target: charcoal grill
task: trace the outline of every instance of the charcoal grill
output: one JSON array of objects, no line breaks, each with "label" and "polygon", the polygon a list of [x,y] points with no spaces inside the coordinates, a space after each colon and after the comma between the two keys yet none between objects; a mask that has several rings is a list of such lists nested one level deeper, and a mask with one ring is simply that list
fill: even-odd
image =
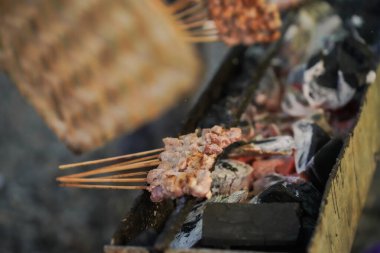
[{"label": "charcoal grill", "polygon": [[[380,103],[380,82],[378,81],[369,87],[363,99],[355,127],[350,135],[345,139],[344,146],[334,167],[326,186],[320,208],[318,222],[306,251],[313,253],[321,252],[349,252],[352,244],[359,217],[364,204],[369,187],[369,183],[375,169],[375,156],[380,147],[380,117],[376,117]],[[195,198],[185,197],[175,201],[167,200],[160,203],[151,203],[148,192],[143,192],[135,201],[134,206],[122,220],[109,245],[105,245],[104,252],[109,253],[138,252],[149,252],[153,251],[164,252],[223,252],[227,251],[242,252],[238,250],[212,249],[201,248],[184,250],[170,249],[169,245],[188,213],[195,203]],[[189,115],[187,122],[183,126],[182,133],[189,133],[199,126],[203,127],[217,122],[206,122],[211,119],[210,110],[212,105],[234,90],[230,83],[236,83],[237,76],[245,76],[247,80],[259,80],[268,66],[271,58],[275,55],[280,46],[281,41],[269,47],[253,73],[244,73],[243,64],[247,48],[242,46],[232,48],[216,74],[199,100]],[[141,236],[144,231],[148,232],[145,236]],[[380,68],[377,74],[380,75]]]}]

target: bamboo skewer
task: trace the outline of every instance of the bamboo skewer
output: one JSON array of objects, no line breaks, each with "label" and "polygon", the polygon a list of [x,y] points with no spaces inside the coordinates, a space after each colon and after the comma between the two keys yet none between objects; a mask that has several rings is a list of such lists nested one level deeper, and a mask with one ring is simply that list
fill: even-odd
[{"label": "bamboo skewer", "polygon": [[148,180],[145,178],[74,178],[64,177],[60,177],[56,179],[58,180],[57,181],[64,183],[83,183],[81,182],[90,183],[138,183],[145,182]]},{"label": "bamboo skewer", "polygon": [[199,2],[197,3],[196,3],[192,6],[178,13],[175,13],[174,15],[176,19],[181,19],[187,16],[191,16],[198,13],[199,12],[205,11],[205,7],[203,3]]},{"label": "bamboo skewer", "polygon": [[[154,160],[156,157],[157,159],[159,155],[151,155],[153,156],[148,156],[140,158],[135,159],[130,161],[124,162],[103,167],[100,169],[107,169],[120,168],[121,166],[125,166],[134,164],[138,163],[141,164],[141,162],[150,162]],[[130,177],[138,175],[144,175],[148,172],[137,172],[133,173],[126,173],[121,175],[125,175],[125,177]],[[69,178],[78,177],[78,174],[84,173],[82,172],[80,173],[78,173],[65,176],[59,178]],[[104,178],[114,178],[113,176],[109,176],[107,177],[101,177]],[[120,176],[118,175],[113,175],[116,176]]]},{"label": "bamboo skewer", "polygon": [[146,151],[130,154],[124,155],[108,158],[99,159],[90,161],[74,163],[70,164],[62,165],[59,166],[59,169],[67,169],[76,167],[92,165],[109,162],[118,160],[123,159],[125,159],[137,157],[150,154],[161,152],[165,149],[161,148],[159,149],[157,149]]},{"label": "bamboo skewer", "polygon": [[65,177],[75,178],[79,178],[83,177],[96,175],[108,173],[121,171],[125,170],[140,169],[159,165],[160,160],[156,159],[145,161],[126,165],[122,165],[118,164],[104,167],[84,172],[77,173],[66,176]]},{"label": "bamboo skewer", "polygon": [[159,158],[159,154],[154,155],[148,156],[138,158],[124,162],[119,163],[107,166],[108,168],[112,168],[121,166],[134,164],[140,162],[148,161],[153,160]]},{"label": "bamboo skewer", "polygon": [[125,178],[137,176],[145,176],[149,173],[147,172],[134,172],[132,173],[126,173],[109,176],[103,177],[100,178]]},{"label": "bamboo skewer", "polygon": [[199,31],[214,31],[218,32],[217,27],[216,29],[215,23],[207,21],[208,22],[203,21],[199,22],[200,21],[196,21],[196,22],[190,24],[192,25],[185,24],[181,25],[182,29],[186,29],[190,32],[193,33]]},{"label": "bamboo skewer", "polygon": [[213,21],[207,20],[196,20],[198,21],[194,21],[186,23],[180,24],[180,27],[183,29],[188,30],[199,27],[199,29],[202,29],[204,27],[211,26],[215,27],[215,25]]},{"label": "bamboo skewer", "polygon": [[215,21],[211,21],[208,17],[208,13],[206,11],[202,11],[198,13],[197,13],[187,17],[187,18],[182,19],[180,22],[184,24],[187,24],[203,20],[205,23],[209,21],[213,22]]},{"label": "bamboo skewer", "polygon": [[97,189],[109,189],[128,190],[144,190],[148,187],[144,186],[127,186],[117,185],[119,186],[111,185],[101,185],[83,184],[60,184],[61,187],[73,187],[78,188]]},{"label": "bamboo skewer", "polygon": [[[115,175],[86,178],[90,176],[97,176],[102,174],[122,171],[127,170],[135,170],[147,168],[158,165],[160,161],[158,152],[165,150],[161,148],[137,153],[102,159],[71,164],[60,166],[61,169],[92,165],[115,161],[122,159],[131,159],[129,160],[87,171],[60,177],[56,180],[61,183],[61,186],[68,187],[95,189],[116,189],[135,190],[146,189],[146,185],[112,185],[112,183],[145,183],[147,182],[147,171],[142,171],[118,174]],[[107,185],[87,184],[85,183],[111,183]]]},{"label": "bamboo skewer", "polygon": [[215,36],[219,36],[218,33],[218,31],[214,30],[198,30],[200,31],[193,32],[193,33],[191,37],[195,37],[210,36],[214,35]]}]

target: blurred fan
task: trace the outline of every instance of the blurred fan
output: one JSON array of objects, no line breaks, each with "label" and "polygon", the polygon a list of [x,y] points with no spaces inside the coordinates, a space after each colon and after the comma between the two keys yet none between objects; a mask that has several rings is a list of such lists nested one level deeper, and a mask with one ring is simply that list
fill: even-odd
[{"label": "blurred fan", "polygon": [[26,96],[56,134],[74,151],[81,152],[96,148],[120,134],[132,130],[157,117],[195,88],[201,66],[192,47],[182,39],[186,36],[178,27],[175,20],[162,2],[149,0],[131,1],[116,0],[112,1],[89,0],[77,1],[55,0],[29,1],[9,1],[0,2],[0,64],[9,74],[22,93]]}]

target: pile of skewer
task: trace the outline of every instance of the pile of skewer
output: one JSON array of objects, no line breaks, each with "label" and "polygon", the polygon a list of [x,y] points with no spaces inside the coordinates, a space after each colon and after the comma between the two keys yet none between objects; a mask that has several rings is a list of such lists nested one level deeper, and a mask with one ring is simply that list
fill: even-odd
[{"label": "pile of skewer", "polygon": [[76,163],[69,164],[58,166],[62,170],[96,166],[96,168],[91,169],[81,172],[59,177],[57,179],[61,186],[66,187],[70,187],[96,189],[109,189],[132,190],[137,190],[146,189],[146,177],[149,170],[155,167],[159,164],[159,155],[163,150],[163,148],[141,152],[108,158]]}]

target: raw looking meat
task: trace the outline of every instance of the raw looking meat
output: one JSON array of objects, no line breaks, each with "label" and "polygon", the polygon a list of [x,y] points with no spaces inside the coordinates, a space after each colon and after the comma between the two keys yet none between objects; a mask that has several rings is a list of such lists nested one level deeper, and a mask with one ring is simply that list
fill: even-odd
[{"label": "raw looking meat", "polygon": [[241,129],[237,128],[224,129],[219,126],[215,126],[210,129],[203,129],[199,137],[197,132],[181,136],[178,138],[167,138],[163,139],[165,146],[165,151],[160,154],[160,165],[155,169],[148,172],[147,181],[149,185],[148,189],[151,193],[151,200],[155,203],[167,198],[177,198],[184,195],[191,195],[195,197],[205,198],[210,198],[212,194],[210,189],[212,181],[210,169],[212,168],[218,155],[222,153],[224,148],[237,141],[242,140],[242,134]]}]

